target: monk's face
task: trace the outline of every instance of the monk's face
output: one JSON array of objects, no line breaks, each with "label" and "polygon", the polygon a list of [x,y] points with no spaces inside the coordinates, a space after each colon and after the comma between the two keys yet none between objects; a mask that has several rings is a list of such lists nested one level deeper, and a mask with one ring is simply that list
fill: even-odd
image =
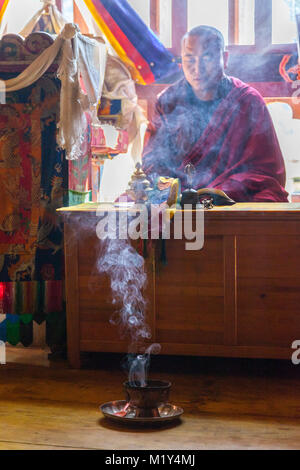
[{"label": "monk's face", "polygon": [[193,89],[197,96],[200,96],[208,92],[213,93],[213,91],[218,85],[224,74],[224,70],[227,64],[228,53],[222,51],[214,39],[209,39],[190,35],[184,41],[182,47],[182,61],[183,71],[186,79]]}]

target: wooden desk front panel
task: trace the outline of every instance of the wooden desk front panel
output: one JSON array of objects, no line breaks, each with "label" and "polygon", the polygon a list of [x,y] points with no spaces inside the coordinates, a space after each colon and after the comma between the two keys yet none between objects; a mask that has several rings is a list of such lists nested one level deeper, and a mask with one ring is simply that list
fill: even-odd
[{"label": "wooden desk front panel", "polygon": [[[152,341],[162,344],[162,354],[182,354],[238,357],[291,358],[291,346],[294,340],[300,339],[300,210],[284,212],[279,209],[274,212],[240,210],[236,209],[210,212],[206,214],[205,229],[205,244],[202,251],[185,251],[184,240],[166,240],[166,266],[159,261],[160,242],[154,242],[146,262],[148,284],[145,294],[148,299],[147,321],[152,331]],[[128,352],[129,339],[121,337],[119,328],[111,324],[110,320],[118,306],[113,305],[109,278],[99,274],[95,266],[97,256],[101,256],[101,244],[95,233],[78,235],[76,217],[73,222],[65,225],[66,278],[68,347],[70,361],[76,368],[80,362],[79,351],[99,351]],[[77,236],[73,236],[73,228]]]},{"label": "wooden desk front panel", "polygon": [[[109,276],[100,272],[97,266],[97,262],[101,257],[103,250],[102,242],[97,237],[95,231],[90,234],[82,234],[78,240],[78,297],[80,349],[88,351],[97,351],[128,352],[128,346],[130,343],[130,338],[127,330],[114,322],[120,318],[120,312],[121,304],[113,303],[113,298],[111,290],[111,282]],[[145,267],[147,271],[147,285],[145,289],[145,296],[148,300],[147,310],[145,314],[146,321],[152,332],[152,337],[154,337],[153,323],[154,323],[154,306],[153,295],[154,291],[152,279],[154,271],[152,264],[154,257],[152,251],[145,263]]]},{"label": "wooden desk front panel", "polygon": [[274,234],[269,236],[245,236],[237,238],[237,341],[238,345],[277,346],[290,348],[293,341],[300,338],[300,278],[298,274],[300,265],[300,237],[291,235],[278,235]]},{"label": "wooden desk front panel", "polygon": [[109,322],[116,310],[116,306],[112,302],[110,280],[108,276],[100,273],[97,267],[97,260],[101,255],[101,243],[94,232],[90,235],[86,235],[80,238],[78,245],[79,287],[79,310],[80,332],[80,341],[95,341],[99,340],[116,342],[120,342],[120,335],[117,328]]},{"label": "wooden desk front panel", "polygon": [[166,240],[167,265],[165,266],[158,262],[155,281],[156,319],[155,340],[160,343],[203,344],[224,344],[224,274],[223,237],[208,237],[205,241],[205,249],[200,251],[185,251],[185,240]]}]

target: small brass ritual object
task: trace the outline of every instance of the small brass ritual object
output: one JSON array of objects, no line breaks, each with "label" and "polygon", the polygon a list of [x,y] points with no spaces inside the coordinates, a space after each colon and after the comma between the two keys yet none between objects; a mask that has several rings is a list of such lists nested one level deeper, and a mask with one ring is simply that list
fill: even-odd
[{"label": "small brass ritual object", "polygon": [[151,184],[146,175],[143,171],[141,163],[137,163],[135,168],[135,172],[134,172],[128,185],[128,190],[127,188],[126,194],[138,204],[145,203],[148,199],[148,192],[152,191]]}]

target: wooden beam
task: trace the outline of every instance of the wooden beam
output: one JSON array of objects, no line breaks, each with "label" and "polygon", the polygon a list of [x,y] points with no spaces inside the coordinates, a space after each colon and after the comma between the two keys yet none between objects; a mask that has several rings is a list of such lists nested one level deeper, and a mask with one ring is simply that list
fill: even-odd
[{"label": "wooden beam", "polygon": [[270,46],[272,43],[272,0],[255,0],[255,44],[259,49],[263,49]]},{"label": "wooden beam", "polygon": [[177,55],[181,55],[181,40],[183,36],[187,31],[188,26],[187,13],[187,0],[173,0],[172,5],[172,51]]},{"label": "wooden beam", "polygon": [[228,36],[229,40],[229,44],[239,44],[239,0],[229,0],[229,25],[228,23],[229,32]]},{"label": "wooden beam", "polygon": [[150,27],[153,32],[159,36],[160,32],[160,10],[159,6],[160,0],[150,0]]}]

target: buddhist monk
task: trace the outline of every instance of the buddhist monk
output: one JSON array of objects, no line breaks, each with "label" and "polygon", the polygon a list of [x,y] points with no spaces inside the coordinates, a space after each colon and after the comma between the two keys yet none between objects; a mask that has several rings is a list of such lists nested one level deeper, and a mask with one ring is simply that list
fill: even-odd
[{"label": "buddhist monk", "polygon": [[285,167],[279,144],[270,115],[261,95],[253,88],[236,78],[227,76],[225,72],[228,60],[228,53],[225,49],[224,39],[221,33],[214,28],[206,26],[198,26],[186,34],[182,41],[182,66],[184,77],[159,95],[157,102],[154,119],[149,125],[143,155],[143,169],[152,180],[158,175],[180,178],[183,190],[187,187],[186,165],[190,163],[194,166],[196,171],[193,182],[194,189],[207,188],[221,189],[237,202],[286,202],[288,195],[285,189]]}]

